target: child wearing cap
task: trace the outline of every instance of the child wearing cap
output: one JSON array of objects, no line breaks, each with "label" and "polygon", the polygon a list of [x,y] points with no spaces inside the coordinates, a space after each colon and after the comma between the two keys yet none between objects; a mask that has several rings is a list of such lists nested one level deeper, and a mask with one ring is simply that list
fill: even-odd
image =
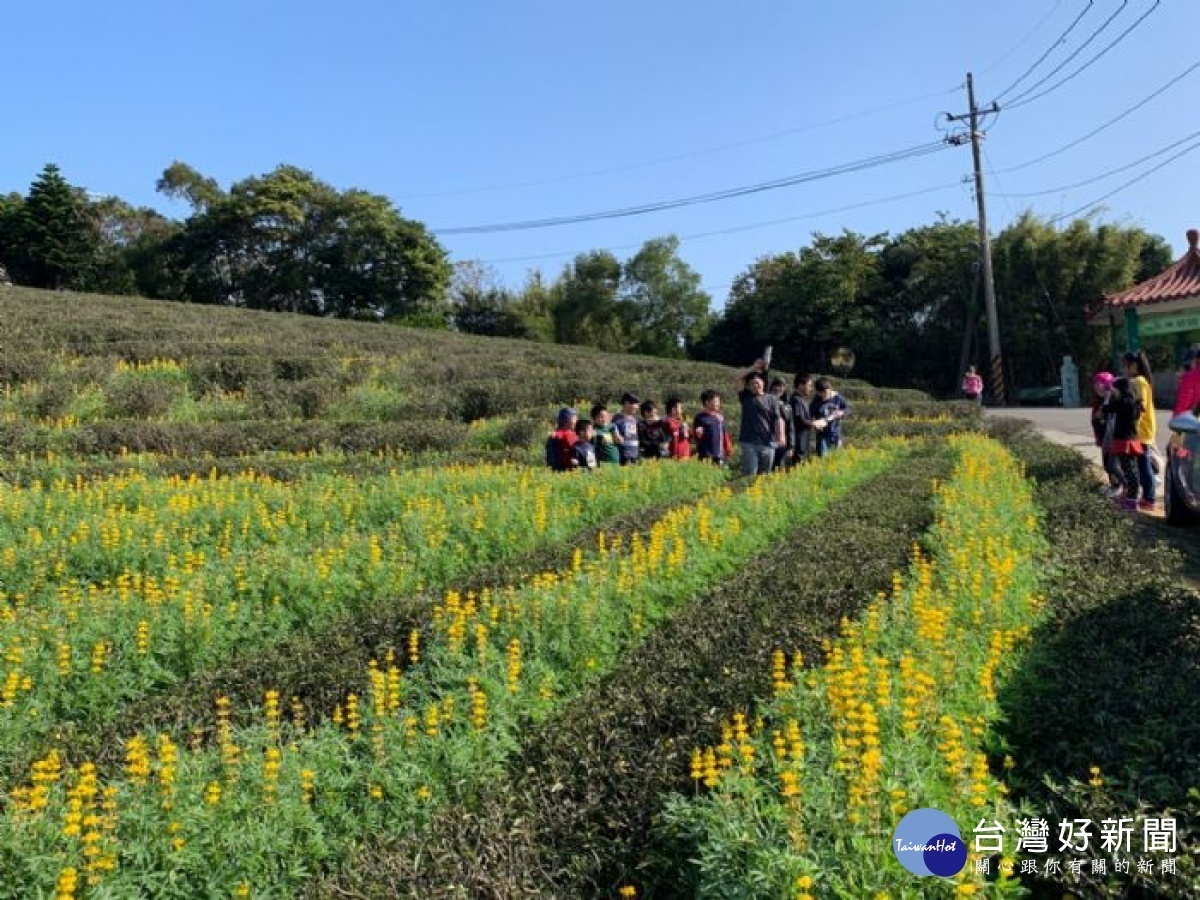
[{"label": "child wearing cap", "polygon": [[1117,459],[1111,451],[1115,421],[1114,410],[1108,402],[1112,394],[1115,377],[1105,370],[1093,376],[1093,397],[1091,405],[1091,421],[1096,445],[1101,448],[1102,466],[1108,478],[1109,486],[1102,491],[1108,496],[1115,497],[1122,493],[1124,486],[1123,476]]},{"label": "child wearing cap", "polygon": [[574,467],[573,462],[572,449],[577,439],[575,429],[578,417],[577,412],[571,408],[561,408],[558,413],[556,430],[547,438],[546,449],[546,462],[549,468],[555,471],[569,471]]},{"label": "child wearing cap", "polygon": [[639,457],[639,426],[638,409],[639,399],[633,394],[627,391],[621,398],[622,412],[613,418],[613,424],[619,437],[618,442],[620,446],[620,465],[637,464]]}]

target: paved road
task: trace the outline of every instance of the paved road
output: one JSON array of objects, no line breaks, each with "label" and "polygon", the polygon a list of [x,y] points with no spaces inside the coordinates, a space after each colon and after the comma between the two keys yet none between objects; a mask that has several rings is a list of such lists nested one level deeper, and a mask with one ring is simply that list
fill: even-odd
[{"label": "paved road", "polygon": [[[1075,449],[1096,465],[1100,467],[1101,459],[1099,448],[1095,446],[1090,424],[1090,408],[1067,409],[1056,407],[1039,408],[1033,407],[1015,407],[1000,409],[989,409],[984,413],[991,417],[1006,417],[1021,418],[1031,422],[1050,440]],[[1169,435],[1167,423],[1171,417],[1170,411],[1158,411],[1156,415],[1157,421],[1157,444],[1161,450]]]}]

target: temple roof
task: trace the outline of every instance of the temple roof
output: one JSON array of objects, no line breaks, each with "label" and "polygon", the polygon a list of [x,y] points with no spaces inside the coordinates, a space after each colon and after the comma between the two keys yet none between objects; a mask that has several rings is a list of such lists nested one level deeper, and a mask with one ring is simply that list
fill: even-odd
[{"label": "temple roof", "polygon": [[1105,312],[1144,307],[1154,304],[1195,298],[1200,301],[1200,233],[1195,228],[1186,232],[1189,248],[1185,255],[1163,272],[1124,291],[1106,296],[1092,311],[1091,317],[1094,318]]}]

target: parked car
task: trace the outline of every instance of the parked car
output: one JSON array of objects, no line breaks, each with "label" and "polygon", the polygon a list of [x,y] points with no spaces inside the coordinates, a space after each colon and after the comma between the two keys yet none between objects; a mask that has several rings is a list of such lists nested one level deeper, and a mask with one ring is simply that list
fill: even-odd
[{"label": "parked car", "polygon": [[1020,406],[1062,406],[1062,389],[1061,385],[1023,388],[1017,391],[1017,399]]},{"label": "parked car", "polygon": [[1165,515],[1168,523],[1179,526],[1194,525],[1200,518],[1200,467],[1197,463],[1197,456],[1200,452],[1200,420],[1190,413],[1185,413],[1171,419],[1168,426],[1171,432],[1166,451],[1166,470],[1164,474],[1164,491]]}]

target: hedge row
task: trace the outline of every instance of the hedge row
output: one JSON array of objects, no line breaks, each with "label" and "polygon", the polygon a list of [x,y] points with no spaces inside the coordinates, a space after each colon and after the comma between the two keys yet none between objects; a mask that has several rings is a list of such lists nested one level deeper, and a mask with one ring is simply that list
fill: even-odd
[{"label": "hedge row", "polygon": [[[634,882],[654,896],[686,896],[674,848],[660,846],[652,827],[662,799],[671,790],[687,789],[688,750],[706,739],[727,709],[745,707],[770,693],[768,673],[772,650],[782,647],[801,649],[813,661],[820,660],[822,639],[834,635],[841,617],[853,615],[890,583],[892,571],[903,564],[911,542],[929,524],[931,482],[949,471],[949,452],[939,442],[872,480],[776,545],[670,619],[625,658],[622,667],[526,737],[524,751],[475,806],[448,808],[427,832],[377,839],[361,849],[340,871],[314,883],[307,896],[420,897],[614,896],[621,885]],[[853,566],[837,565],[834,560],[856,560]]]},{"label": "hedge row", "polygon": [[1143,817],[1174,816],[1179,829],[1178,874],[1145,876],[1133,871],[1127,876],[1064,875],[1051,880],[1026,878],[1034,897],[1061,897],[1066,892],[1089,897],[1200,897],[1200,673],[1200,595],[1179,585],[1181,559],[1176,551],[1155,536],[1150,525],[1121,516],[1096,492],[1098,481],[1083,458],[1070,449],[1048,443],[1027,426],[1009,421],[992,424],[992,429],[1025,464],[1027,475],[1037,481],[1037,500],[1045,514],[1045,533],[1053,546],[1044,579],[1049,621],[1034,631],[1016,673],[998,694],[1006,716],[1001,732],[1016,766],[1005,775],[1014,799],[1047,820],[1135,818],[1134,848],[1140,844]]}]

